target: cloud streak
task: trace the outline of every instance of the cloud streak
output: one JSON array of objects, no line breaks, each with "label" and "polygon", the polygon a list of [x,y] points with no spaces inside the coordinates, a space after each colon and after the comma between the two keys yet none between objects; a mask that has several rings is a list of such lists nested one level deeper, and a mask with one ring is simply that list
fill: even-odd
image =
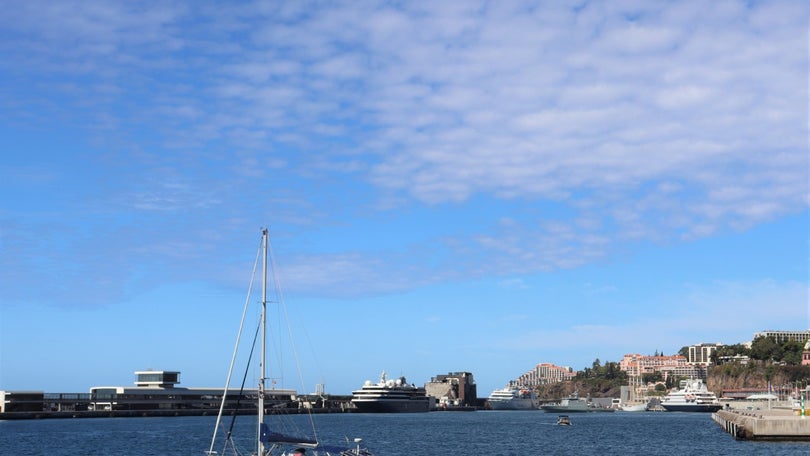
[{"label": "cloud streak", "polygon": [[[572,268],[598,261],[628,242],[683,242],[753,226],[808,209],[807,113],[807,6],[797,2],[744,3],[646,2],[634,5],[611,2],[536,4],[529,2],[460,2],[391,4],[373,1],[358,3],[245,3],[237,6],[134,3],[125,5],[29,2],[9,12],[2,24],[8,39],[1,47],[11,70],[2,81],[22,87],[0,105],[1,112],[32,129],[45,128],[53,115],[67,127],[87,131],[102,154],[81,160],[87,166],[117,165],[102,187],[110,196],[97,199],[90,212],[117,212],[122,205],[134,209],[136,220],[151,220],[171,247],[196,226],[225,223],[230,231],[244,230],[245,214],[288,221],[306,230],[384,208],[389,215],[424,207],[452,212],[479,201],[511,204],[471,229],[409,240],[411,252],[442,252],[439,263],[392,249],[298,252],[294,283],[314,282],[335,293],[344,276],[364,277],[380,293],[446,278],[525,273]],[[331,195],[313,198],[291,189],[319,185],[335,187]],[[99,227],[101,238],[114,238],[116,229]],[[45,107],[39,114],[21,112],[29,105]],[[187,174],[207,169],[204,179],[188,179]],[[244,193],[276,195],[242,200]]]},{"label": "cloud streak", "polygon": [[[329,390],[346,393],[359,382],[345,367],[347,361],[404,372],[416,382],[449,368],[474,371],[481,391],[501,385],[540,361],[582,368],[597,358],[616,361],[624,352],[672,351],[696,342],[736,343],[763,329],[803,329],[808,323],[808,61],[808,2],[694,1],[376,1],[115,2],[12,0],[0,18],[0,146],[4,150],[0,173],[0,297],[5,389],[81,390],[111,375],[107,364],[69,376],[74,385],[30,384],[53,381],[52,367],[29,362],[35,358],[66,359],[110,339],[123,340],[133,354],[114,366],[126,384],[132,368],[182,369],[190,384],[216,384],[209,362],[227,344],[214,329],[234,302],[240,306],[260,228],[270,226],[282,289],[300,305],[329,371]],[[42,314],[61,324],[45,335],[24,330],[42,323]],[[176,344],[144,336],[144,330],[175,334]],[[335,337],[336,332],[354,334],[362,326],[362,337]],[[200,329],[212,335],[200,344]]]}]

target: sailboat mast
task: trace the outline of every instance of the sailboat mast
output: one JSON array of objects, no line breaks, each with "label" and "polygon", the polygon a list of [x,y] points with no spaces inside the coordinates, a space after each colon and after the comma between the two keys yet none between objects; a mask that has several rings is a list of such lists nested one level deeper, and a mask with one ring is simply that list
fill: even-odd
[{"label": "sailboat mast", "polygon": [[264,402],[265,398],[266,362],[266,321],[267,299],[267,279],[268,273],[267,269],[268,261],[268,229],[264,228],[262,232],[263,246],[263,270],[262,293],[261,324],[261,337],[260,376],[258,390],[258,413],[257,454],[261,456],[265,454],[263,442],[261,440],[261,426],[264,420]]}]

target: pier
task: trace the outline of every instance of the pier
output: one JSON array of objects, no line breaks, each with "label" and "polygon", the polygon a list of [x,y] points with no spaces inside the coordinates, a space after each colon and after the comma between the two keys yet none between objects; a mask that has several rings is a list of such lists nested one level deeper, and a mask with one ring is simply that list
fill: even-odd
[{"label": "pier", "polygon": [[773,441],[810,441],[810,416],[801,415],[801,411],[788,408],[775,408],[766,410],[752,409],[729,409],[721,410],[712,414],[712,419],[734,438],[742,440]]},{"label": "pier", "polygon": [[[136,417],[159,416],[197,416],[216,415],[222,406],[228,414],[256,414],[256,400],[259,394],[257,389],[193,388],[179,387],[179,371],[147,371],[135,371],[136,377],[135,386],[91,387],[89,393],[46,393],[42,391],[0,391],[0,420],[10,420],[52,418]],[[333,413],[354,411],[350,396],[327,395],[321,389],[318,393],[301,395],[292,389],[272,389],[264,390],[265,414],[286,413]]]},{"label": "pier", "polygon": [[[0,421],[7,420],[22,420],[68,418],[123,418],[146,417],[170,417],[193,416],[214,416],[218,415],[218,410],[168,409],[151,409],[149,410],[134,410],[82,411],[42,411],[20,412],[8,412],[0,413]],[[319,408],[305,409],[301,408],[267,409],[267,415],[283,414],[289,415],[304,414],[348,413],[355,410],[336,408]],[[226,416],[239,415],[248,415],[255,416],[256,409],[243,409],[239,410],[225,410],[222,414]]]}]

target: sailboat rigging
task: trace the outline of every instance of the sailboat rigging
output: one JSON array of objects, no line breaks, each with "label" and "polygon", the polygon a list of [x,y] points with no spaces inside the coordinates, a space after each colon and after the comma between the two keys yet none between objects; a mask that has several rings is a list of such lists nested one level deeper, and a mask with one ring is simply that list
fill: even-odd
[{"label": "sailboat rigging", "polygon": [[[249,453],[241,453],[233,438],[234,424],[239,413],[232,413],[231,423],[225,435],[221,454],[238,456],[244,454],[263,456],[291,456],[295,455],[320,456],[373,456],[368,449],[361,447],[362,439],[354,438],[354,446],[341,447],[321,445],[315,433],[314,422],[310,416],[313,437],[287,434],[273,430],[269,424],[265,422],[266,408],[267,355],[266,346],[268,333],[267,328],[267,301],[269,242],[269,231],[263,228],[260,251],[257,255],[253,275],[255,277],[256,267],[261,255],[262,265],[262,290],[260,320],[251,350],[252,355],[256,344],[259,343],[259,377],[256,392],[256,409],[257,425],[254,442]],[[252,278],[242,317],[221,403],[209,449],[204,453],[209,456],[220,455],[215,449],[218,433],[225,410],[225,405],[243,331],[253,285]],[[240,388],[239,397],[244,397],[244,389],[247,369]]]}]

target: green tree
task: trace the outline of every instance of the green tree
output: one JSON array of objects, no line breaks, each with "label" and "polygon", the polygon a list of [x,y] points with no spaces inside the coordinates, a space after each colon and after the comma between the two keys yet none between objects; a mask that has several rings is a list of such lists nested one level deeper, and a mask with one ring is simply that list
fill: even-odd
[{"label": "green tree", "polygon": [[780,369],[780,372],[785,376],[787,381],[792,382],[806,381],[810,379],[810,366],[794,365],[796,366],[785,366]]},{"label": "green tree", "polygon": [[593,370],[590,368],[586,367],[575,376],[576,378],[583,379],[589,378],[593,376]]},{"label": "green tree", "polygon": [[773,377],[775,370],[775,369],[774,365],[770,364],[765,367],[764,374],[766,381],[770,383]]},{"label": "green tree", "polygon": [[574,378],[574,382],[579,383],[583,390],[592,392],[596,394],[601,394],[611,390],[616,390],[622,386],[627,384],[627,374],[621,370],[619,363],[615,362],[606,362],[603,366],[600,360],[596,359],[591,367],[582,369]]},{"label": "green tree", "polygon": [[731,345],[725,345],[718,347],[715,353],[720,357],[727,356],[746,355],[750,355],[751,350],[742,344],[735,344]]},{"label": "green tree", "polygon": [[617,373],[622,371],[618,367],[617,363],[613,362],[609,362],[605,364],[605,377],[609,379],[614,379],[618,377]]},{"label": "green tree", "polygon": [[791,340],[783,343],[781,347],[783,353],[782,360],[789,365],[800,365],[804,348],[804,343],[793,340]]},{"label": "green tree", "polygon": [[685,379],[685,377],[681,376],[680,376],[671,375],[667,377],[666,383],[666,387],[669,389],[679,386],[680,382],[680,381]]},{"label": "green tree", "polygon": [[642,374],[642,380],[645,384],[648,383],[652,383],[659,382],[663,381],[663,375],[659,372],[654,372],[652,373],[648,373]]},{"label": "green tree", "polygon": [[783,352],[781,346],[771,337],[756,337],[752,343],[751,352],[751,358],[759,360],[770,361],[768,360],[782,361]]},{"label": "green tree", "polygon": [[745,356],[750,356],[751,350],[742,344],[734,344],[732,345],[727,345],[719,346],[712,354],[712,362],[718,365],[722,357],[733,357],[738,355]]}]

